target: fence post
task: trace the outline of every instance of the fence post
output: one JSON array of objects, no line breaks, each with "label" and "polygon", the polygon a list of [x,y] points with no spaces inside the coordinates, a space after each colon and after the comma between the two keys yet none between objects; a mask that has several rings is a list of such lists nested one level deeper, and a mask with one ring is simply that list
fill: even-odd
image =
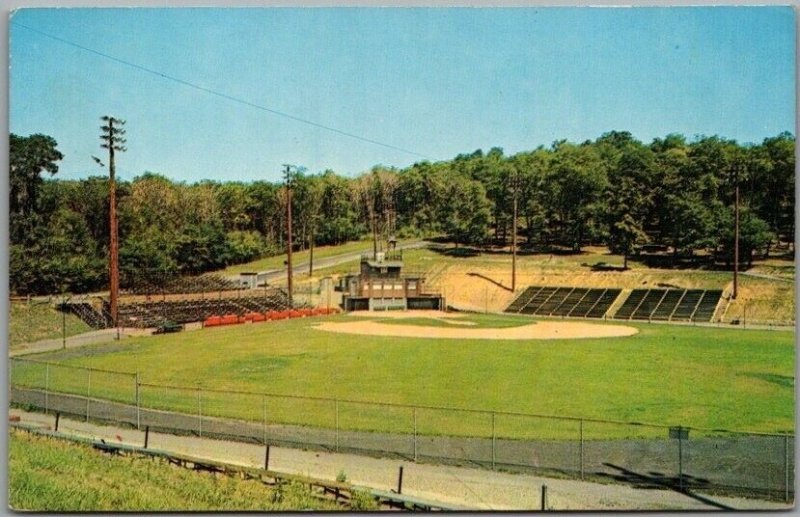
[{"label": "fence post", "polygon": [[546,511],[547,509],[547,485],[542,485],[541,492],[541,511]]},{"label": "fence post", "polygon": [[89,408],[91,393],[91,369],[88,369],[87,384],[86,410],[86,422],[90,421],[89,420]]},{"label": "fence post", "polygon": [[399,467],[398,482],[397,494],[402,494],[403,474],[404,467],[402,465]]},{"label": "fence post", "polygon": [[495,421],[495,414],[493,411],[491,414],[491,435],[492,457],[492,470],[495,470],[496,458],[496,444]]},{"label": "fence post", "polygon": [[789,462],[790,464],[789,447],[789,435],[787,432],[784,436],[784,448],[785,480],[785,502],[789,503],[789,487],[790,469]]},{"label": "fence post", "polygon": [[339,402],[337,398],[335,401],[335,451],[338,452],[339,450]]},{"label": "fence post", "polygon": [[61,310],[62,314],[62,349],[66,349],[66,305],[63,299],[62,300]]},{"label": "fence post", "polygon": [[199,385],[198,384],[197,391],[198,416],[198,419],[199,436],[202,437],[202,416],[201,393],[201,389]]},{"label": "fence post", "polygon": [[679,468],[679,490],[683,492],[683,473],[682,466],[683,468],[682,461],[682,446],[683,438],[682,427],[679,427],[678,438],[678,452],[679,460],[678,464]]},{"label": "fence post", "polygon": [[139,372],[137,371],[135,375],[135,396],[136,410],[137,430],[141,430],[140,413],[140,381]]},{"label": "fence post", "polygon": [[263,443],[266,444],[267,442],[266,436],[267,434],[267,408],[266,395],[262,395],[263,420],[262,421]]},{"label": "fence post", "polygon": [[743,305],[743,327],[746,328],[746,316],[747,302],[745,301]]},{"label": "fence post", "polygon": [[45,414],[49,414],[49,364],[46,364],[45,377]]},{"label": "fence post", "polygon": [[582,481],[584,478],[584,446],[583,423],[583,419],[580,419],[579,424],[579,442],[580,446],[579,453],[580,477]]},{"label": "fence post", "polygon": [[413,419],[413,455],[414,461],[416,464],[418,456],[417,452],[418,448],[417,439],[417,414],[416,407],[412,407]]}]

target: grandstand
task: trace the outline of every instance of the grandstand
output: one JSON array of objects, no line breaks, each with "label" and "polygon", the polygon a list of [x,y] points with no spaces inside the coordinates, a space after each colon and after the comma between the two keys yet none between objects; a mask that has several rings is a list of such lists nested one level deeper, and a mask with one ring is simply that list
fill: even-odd
[{"label": "grandstand", "polygon": [[722,290],[668,289],[633,289],[619,308],[612,314],[607,314],[623,290],[616,289],[531,286],[525,289],[503,312],[544,316],[595,318],[611,317],[615,319],[669,321],[690,321],[707,322],[712,320],[722,295]]},{"label": "grandstand", "polygon": [[179,297],[173,296],[159,300],[137,300],[133,298],[127,301],[123,298],[119,306],[119,319],[121,326],[149,328],[156,326],[167,321],[181,324],[202,321],[211,316],[229,314],[240,316],[250,313],[263,313],[274,310],[281,311],[292,308],[288,295],[284,290],[277,288],[238,291],[236,296],[222,296],[223,292],[215,297],[207,297],[185,294]]},{"label": "grandstand", "polygon": [[634,289],[613,317],[617,319],[669,321],[689,321],[708,322],[713,318],[722,295],[722,290],[682,289]]},{"label": "grandstand", "polygon": [[555,287],[542,287],[532,286],[523,291],[509,306],[504,312],[548,316],[577,317],[589,317],[602,318],[622,290],[616,289],[559,288]]},{"label": "grandstand", "polygon": [[[140,283],[137,287],[126,292],[120,297],[118,309],[119,325],[123,327],[154,328],[167,323],[183,324],[203,321],[213,315],[230,315],[243,316],[249,313],[265,313],[269,311],[281,311],[299,307],[290,305],[288,294],[282,289],[274,287],[266,287],[255,289],[242,289],[238,282],[218,275],[201,275],[201,276],[170,279],[157,285]],[[74,314],[93,328],[99,329],[112,327],[112,321],[109,300],[101,297],[86,297],[78,300],[71,300],[60,305],[60,309]]]},{"label": "grandstand", "polygon": [[102,300],[99,296],[94,299],[86,297],[80,299],[66,301],[58,304],[58,309],[64,312],[70,313],[75,315],[91,327],[97,329],[107,328],[112,326],[112,319],[109,312],[104,309],[104,305]]},{"label": "grandstand", "polygon": [[208,273],[203,275],[168,277],[155,275],[138,280],[124,293],[134,295],[153,295],[182,293],[187,294],[206,293],[224,291],[234,291],[241,288],[240,282],[216,273]]}]

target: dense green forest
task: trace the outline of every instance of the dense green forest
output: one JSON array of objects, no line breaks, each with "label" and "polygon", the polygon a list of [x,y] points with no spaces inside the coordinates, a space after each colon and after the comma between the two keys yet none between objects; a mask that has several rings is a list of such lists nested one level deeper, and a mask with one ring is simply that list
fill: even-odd
[{"label": "dense green forest", "polygon": [[[296,248],[341,243],[368,235],[405,237],[443,235],[462,245],[503,246],[510,242],[515,197],[518,211],[518,243],[530,249],[560,248],[577,252],[588,244],[603,244],[627,257],[636,246],[647,243],[666,245],[675,257],[704,255],[726,264],[732,258],[735,185],[740,184],[741,257],[747,263],[756,253],[769,255],[778,245],[793,248],[795,137],[787,132],[764,140],[760,145],[745,145],[716,136],[689,139],[674,133],[645,144],[626,132],[614,131],[581,143],[561,141],[507,157],[500,148],[459,155],[449,161],[416,163],[402,170],[378,166],[353,179],[329,170],[316,174],[296,173],[292,179],[293,235]],[[175,182],[160,174],[146,172],[130,181],[117,182],[122,287],[179,274],[195,274],[282,252],[286,238],[286,187],[285,183],[200,181],[190,184]],[[78,180],[58,180],[58,162],[63,158],[54,139],[44,135],[10,136],[10,287],[12,294],[98,291],[107,285],[108,218],[108,178],[99,176]]]}]

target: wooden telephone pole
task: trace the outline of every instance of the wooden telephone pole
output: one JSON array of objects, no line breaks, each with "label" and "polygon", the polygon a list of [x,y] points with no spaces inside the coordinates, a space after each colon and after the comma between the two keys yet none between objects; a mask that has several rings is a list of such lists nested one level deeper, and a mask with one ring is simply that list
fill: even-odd
[{"label": "wooden telephone pole", "polygon": [[511,288],[512,294],[516,289],[516,262],[517,240],[517,228],[518,206],[518,190],[519,182],[518,173],[515,168],[513,175],[513,209],[512,232],[512,269]]},{"label": "wooden telephone pole", "polygon": [[127,150],[123,145],[126,141],[122,136],[126,131],[120,127],[125,125],[125,121],[109,116],[104,116],[100,119],[106,123],[101,128],[103,132],[100,136],[104,143],[100,146],[109,150],[109,197],[110,231],[109,266],[110,298],[110,307],[112,323],[114,327],[118,326],[119,269],[119,249],[116,207],[115,160],[115,151],[123,152]]},{"label": "wooden telephone pole", "polygon": [[739,178],[739,164],[735,162],[734,167],[735,197],[734,203],[735,221],[734,252],[733,294],[732,292],[732,298],[736,299],[738,295],[738,280],[739,258]]},{"label": "wooden telephone pole", "polygon": [[284,178],[286,183],[287,201],[287,284],[289,303],[290,307],[293,307],[293,284],[292,261],[292,184],[293,182],[290,164],[284,164]]}]

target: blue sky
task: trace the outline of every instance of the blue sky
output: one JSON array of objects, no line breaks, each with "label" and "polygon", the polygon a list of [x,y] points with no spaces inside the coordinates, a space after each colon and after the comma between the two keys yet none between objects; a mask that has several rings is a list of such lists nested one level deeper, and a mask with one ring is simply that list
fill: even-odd
[{"label": "blue sky", "polygon": [[[283,162],[305,166],[312,174],[329,168],[352,177],[378,164],[402,168],[422,159],[447,160],[458,154],[499,146],[509,155],[562,139],[579,142],[612,130],[628,130],[645,143],[674,131],[690,137],[715,134],[743,142],[760,142],[764,138],[795,129],[795,19],[791,7],[597,8],[434,8],[23,9],[13,15],[10,26],[10,131],[20,135],[44,133],[55,137],[64,156],[58,177],[77,178],[104,173],[92,162],[91,155],[103,157],[99,137],[100,116],[110,114],[127,120],[128,151],[118,158],[118,174],[126,180],[150,170],[180,181],[279,179]],[[237,102],[101,56],[97,52],[247,103]],[[387,145],[383,146],[322,129],[320,125]],[[275,111],[313,122],[316,126],[278,115]]]}]

